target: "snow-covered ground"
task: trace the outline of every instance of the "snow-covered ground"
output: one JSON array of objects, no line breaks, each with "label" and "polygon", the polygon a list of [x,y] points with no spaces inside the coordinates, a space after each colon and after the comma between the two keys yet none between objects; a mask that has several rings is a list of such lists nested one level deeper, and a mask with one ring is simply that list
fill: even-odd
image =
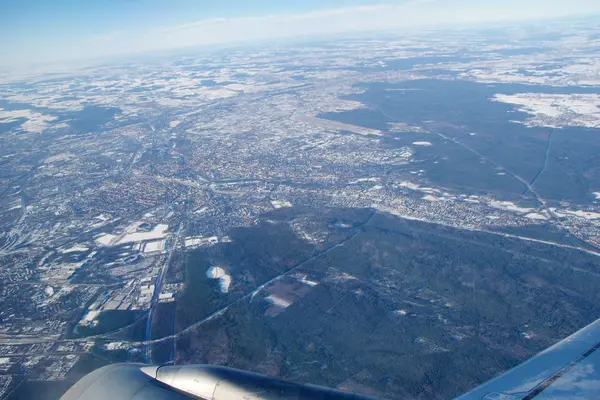
[{"label": "snow-covered ground", "polygon": [[509,201],[503,201],[493,200],[489,202],[489,206],[495,208],[503,210],[516,212],[519,213],[532,213],[536,210],[533,208],[528,208],[520,207]]},{"label": "snow-covered ground", "polygon": [[430,195],[426,195],[421,199],[432,202],[440,201],[440,199],[434,196]]},{"label": "snow-covered ground", "polygon": [[371,177],[369,178],[360,178],[356,180],[348,182],[348,184],[354,184],[368,182],[376,182],[380,180],[380,178],[376,177]]},{"label": "snow-covered ground", "polygon": [[165,238],[167,235],[168,225],[164,224],[158,224],[152,231],[146,232],[135,232],[124,235],[118,242],[117,244],[121,244],[161,239]]},{"label": "snow-covered ground", "polygon": [[537,220],[546,220],[549,218],[543,214],[539,213],[530,213],[525,215],[526,218]]},{"label": "snow-covered ground", "polygon": [[152,252],[163,251],[165,247],[165,240],[159,240],[155,241],[151,241],[145,244],[144,249],[144,253],[148,253]]},{"label": "snow-covered ground", "polygon": [[57,117],[25,109],[23,110],[13,110],[11,111],[0,108],[0,123],[9,123],[24,120],[23,124],[20,126],[23,130],[34,133],[40,133],[51,126],[57,126],[50,123],[57,119]]},{"label": "snow-covered ground", "polygon": [[596,128],[600,127],[600,95],[596,94],[555,94],[533,93],[523,93],[514,95],[496,94],[491,100],[493,101],[517,105],[520,111],[534,116],[524,123],[529,126],[563,127],[576,126],[592,128]]},{"label": "snow-covered ground", "polygon": [[584,211],[582,210],[570,211],[572,210],[567,210],[562,212],[568,214],[572,215],[589,220],[596,220],[600,219],[600,213]]},{"label": "snow-covered ground", "polygon": [[116,236],[111,234],[102,234],[95,239],[96,243],[100,244],[101,245],[106,246],[110,245],[112,241],[116,238]]},{"label": "snow-covered ground", "polygon": [[308,279],[307,275],[302,275],[297,278],[299,278],[298,281],[309,286],[313,287],[319,284],[320,283],[316,281],[312,281]]},{"label": "snow-covered ground", "polygon": [[89,250],[89,248],[85,246],[76,244],[71,247],[67,249],[61,250],[62,253],[65,254],[76,252],[85,252]]},{"label": "snow-covered ground", "polygon": [[401,187],[406,188],[411,190],[418,191],[431,194],[436,193],[441,193],[441,191],[440,190],[428,187],[422,187],[414,183],[407,181],[403,181],[399,183],[400,188]]},{"label": "snow-covered ground", "polygon": [[213,266],[208,269],[206,274],[209,279],[218,279],[220,284],[221,292],[224,293],[228,293],[231,283],[231,276],[221,267],[217,266]]},{"label": "snow-covered ground", "polygon": [[277,209],[281,208],[285,208],[292,207],[292,203],[288,201],[284,200],[275,200],[271,201],[272,206]]},{"label": "snow-covered ground", "polygon": [[463,201],[474,204],[480,204],[480,202],[479,198],[475,195],[471,195],[467,197],[462,199]]},{"label": "snow-covered ground", "polygon": [[197,237],[186,237],[185,240],[185,246],[189,248],[203,246],[211,246],[216,244],[220,242],[217,236],[205,237],[199,236],[195,236]]},{"label": "snow-covered ground", "polygon": [[293,303],[289,301],[278,296],[272,294],[264,298],[274,305],[281,306],[279,307],[286,308],[288,307]]}]

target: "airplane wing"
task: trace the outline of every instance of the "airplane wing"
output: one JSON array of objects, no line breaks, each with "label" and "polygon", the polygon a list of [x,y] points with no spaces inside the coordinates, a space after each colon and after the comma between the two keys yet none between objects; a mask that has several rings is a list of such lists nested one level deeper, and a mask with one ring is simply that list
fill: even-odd
[{"label": "airplane wing", "polygon": [[[254,399],[337,400],[367,400],[373,398],[358,394],[317,386],[292,383],[230,368],[206,365],[168,366],[151,366],[140,364],[113,364],[94,371],[83,378],[64,394],[61,400],[170,400],[189,399],[222,400]],[[457,398],[456,400],[527,400],[600,399],[600,350],[600,319],[520,365]]]},{"label": "airplane wing", "polygon": [[600,342],[600,319],[586,327],[498,377],[487,382],[456,399],[461,400],[567,400],[600,399]]},{"label": "airplane wing", "polygon": [[223,367],[208,365],[164,366],[159,367],[140,364],[113,364],[101,368],[85,376],[63,395],[62,400],[180,400],[185,399],[228,400],[274,399],[313,400],[374,400],[373,398],[350,392],[346,392],[324,387],[292,383],[244,371]]}]

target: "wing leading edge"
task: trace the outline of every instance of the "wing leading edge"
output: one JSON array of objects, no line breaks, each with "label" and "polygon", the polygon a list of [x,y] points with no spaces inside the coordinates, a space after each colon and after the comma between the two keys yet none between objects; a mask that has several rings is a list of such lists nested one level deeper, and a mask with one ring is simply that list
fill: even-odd
[{"label": "wing leading edge", "polygon": [[245,399],[276,400],[374,400],[373,398],[350,392],[346,392],[324,387],[293,383],[248,372],[224,367],[207,365],[167,366],[158,367],[140,364],[113,364],[94,371],[77,382],[60,400],[178,400],[189,399],[212,400],[236,400]]},{"label": "wing leading edge", "polygon": [[500,376],[489,381],[456,399],[457,400],[527,400],[600,399],[600,319],[599,319],[577,332]]}]

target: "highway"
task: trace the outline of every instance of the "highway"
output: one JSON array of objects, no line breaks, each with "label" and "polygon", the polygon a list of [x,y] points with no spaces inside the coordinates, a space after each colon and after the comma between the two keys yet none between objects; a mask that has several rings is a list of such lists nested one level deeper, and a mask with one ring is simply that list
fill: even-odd
[{"label": "highway", "polygon": [[148,343],[145,347],[145,353],[147,361],[151,363],[151,348],[149,344],[151,337],[151,332],[154,313],[164,282],[172,257],[174,251],[177,246],[180,236],[183,222],[180,222],[176,231],[172,238],[167,239],[167,253],[165,257],[163,265],[157,277],[153,294],[146,324],[145,342]]}]

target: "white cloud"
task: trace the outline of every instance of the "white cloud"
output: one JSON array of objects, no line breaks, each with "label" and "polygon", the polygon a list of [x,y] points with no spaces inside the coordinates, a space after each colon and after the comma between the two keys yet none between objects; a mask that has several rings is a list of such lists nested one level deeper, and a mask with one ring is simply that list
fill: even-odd
[{"label": "white cloud", "polygon": [[198,28],[206,26],[224,23],[228,21],[226,18],[211,18],[202,20],[193,22],[171,27],[165,28],[160,31],[162,33],[167,34],[178,31],[190,29]]},{"label": "white cloud", "polygon": [[127,42],[120,40],[116,49],[120,48],[125,52],[133,50],[148,50],[201,45],[208,45],[232,42],[242,42],[266,39],[280,39],[294,37],[319,36],[349,32],[401,29],[420,26],[431,26],[480,24],[509,21],[548,18],[595,12],[600,12],[600,2],[595,5],[589,0],[571,0],[567,8],[563,0],[539,0],[519,1],[515,0],[495,1],[459,0],[436,1],[431,0],[412,0],[401,3],[348,7],[315,11],[296,14],[279,14],[254,17],[224,18],[213,18],[167,27],[153,31],[132,34]]},{"label": "white cloud", "polygon": [[248,42],[269,39],[283,39],[295,37],[317,37],[348,32],[392,30],[421,27],[463,26],[499,22],[551,18],[594,13],[600,13],[600,2],[593,0],[570,0],[567,5],[563,0],[409,0],[402,2],[338,8],[292,14],[275,14],[260,16],[231,18],[217,17],[150,29],[113,32],[87,39],[76,39],[37,51],[27,50],[39,59],[45,56],[49,58],[66,58],[76,54],[81,58],[99,57],[196,46]]},{"label": "white cloud", "polygon": [[102,44],[112,42],[122,37],[123,33],[120,31],[111,31],[113,32],[109,32],[93,36],[89,38],[89,42],[92,44]]},{"label": "white cloud", "polygon": [[[393,9],[398,6],[387,4],[381,4],[377,5],[349,7],[330,9],[308,12],[297,14],[270,14],[262,16],[229,18],[210,18],[163,29],[162,32],[167,33],[189,30],[222,24],[222,25],[258,23],[281,23],[293,21],[298,21],[307,22],[311,20],[318,20],[331,17],[335,17],[346,16],[354,14],[376,12]],[[410,3],[432,2],[436,0],[415,0]]]}]

